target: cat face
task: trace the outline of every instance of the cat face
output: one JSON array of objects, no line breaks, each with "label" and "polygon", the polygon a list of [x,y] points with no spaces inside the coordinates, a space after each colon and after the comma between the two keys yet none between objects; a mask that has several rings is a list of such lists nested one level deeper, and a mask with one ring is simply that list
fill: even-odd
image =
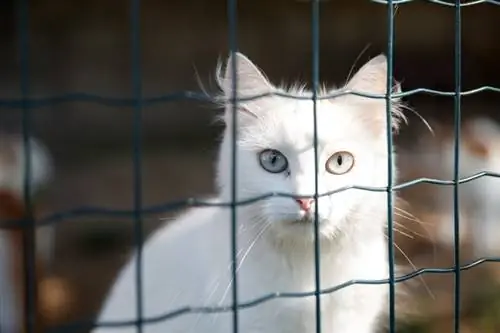
[{"label": "cat face", "polygon": [[[374,100],[352,95],[317,101],[317,173],[315,164],[313,100],[303,99],[299,100],[275,96],[237,103],[237,195],[239,200],[265,195],[269,193],[287,193],[296,197],[271,196],[252,204],[246,211],[256,219],[272,224],[282,238],[299,234],[312,236],[312,232],[304,233],[304,229],[312,230],[317,205],[317,213],[321,235],[331,238],[342,229],[349,219],[381,199],[384,206],[386,194],[361,191],[353,189],[331,194],[327,193],[352,185],[373,186],[387,186],[387,155],[385,120],[385,100]],[[238,73],[238,96],[244,97],[283,89],[273,87],[260,71],[244,55],[236,54]],[[385,94],[385,58],[375,58],[361,69],[346,85],[350,89],[378,94]],[[227,125],[221,148],[218,169],[218,178],[223,197],[229,200],[231,187],[232,125],[233,105],[227,105],[225,119]],[[226,75],[219,81],[227,97],[231,99],[231,66],[227,66]],[[293,88],[286,91],[304,96],[311,96],[310,92],[297,88]],[[317,203],[313,199],[316,187],[316,178],[319,197]],[[395,127],[398,120],[395,116]]]}]

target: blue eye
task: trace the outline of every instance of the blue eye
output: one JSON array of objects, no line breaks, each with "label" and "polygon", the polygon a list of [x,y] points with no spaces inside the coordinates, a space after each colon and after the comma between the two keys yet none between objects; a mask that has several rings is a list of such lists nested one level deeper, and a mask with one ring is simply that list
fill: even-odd
[{"label": "blue eye", "polygon": [[271,173],[280,173],[286,171],[288,168],[288,161],[286,157],[279,151],[274,149],[265,149],[259,153],[259,161],[262,168],[267,171]]}]

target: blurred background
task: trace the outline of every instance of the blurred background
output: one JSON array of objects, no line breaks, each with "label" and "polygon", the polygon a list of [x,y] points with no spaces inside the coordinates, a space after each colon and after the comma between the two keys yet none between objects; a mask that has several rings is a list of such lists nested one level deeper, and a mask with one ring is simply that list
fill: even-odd
[{"label": "blurred background", "polygon": [[[130,11],[129,2],[114,0],[31,0],[29,4],[29,97],[41,99],[80,91],[115,98],[133,98]],[[57,104],[48,104],[31,110],[32,134],[47,146],[54,161],[54,177],[37,203],[38,217],[82,206],[102,206],[115,209],[131,209],[133,204],[133,108],[106,106],[92,102],[67,101]],[[141,5],[141,63],[143,96],[154,97],[183,90],[200,91],[198,80],[210,91],[215,90],[214,71],[218,59],[228,54],[228,25],[226,0],[142,0]],[[211,122],[218,111],[213,105],[200,101],[184,100],[143,107],[142,153],[143,205],[155,205],[192,196],[200,197],[213,192],[213,165],[217,137],[222,129]],[[54,257],[47,274],[63,282],[52,284],[44,320],[47,327],[76,320],[92,320],[118,270],[126,260],[133,242],[133,220],[122,219],[70,218],[57,223]],[[273,82],[299,80],[310,83],[311,74],[311,3],[307,0],[239,0],[238,5],[238,48],[258,64]],[[405,90],[420,88],[454,91],[454,9],[420,0],[398,6],[395,17],[394,75]],[[320,63],[321,80],[331,84],[342,84],[354,64],[356,69],[371,57],[387,50],[387,6],[363,0],[322,0],[321,4]],[[402,180],[431,175],[441,164],[438,159],[427,163],[430,157],[443,155],[430,152],[444,141],[443,135],[453,121],[453,98],[418,94],[404,99],[409,106],[438,128],[434,137],[416,114],[407,111],[410,123],[395,139],[399,149]],[[483,4],[462,8],[462,91],[488,85],[500,87],[500,50],[498,46],[500,7]],[[407,211],[415,216],[401,221],[412,237],[398,236],[398,244],[416,267],[450,267],[454,264],[452,247],[436,240],[437,221],[452,220],[451,209],[438,211],[430,208],[432,185],[420,185],[400,191]],[[408,315],[400,318],[401,332],[451,332],[453,327],[453,274],[425,276],[410,287],[415,289],[407,301]],[[20,99],[21,73],[18,15],[20,1],[3,0],[0,12],[0,132],[20,134],[22,109],[8,108],[4,100]],[[463,272],[460,317],[463,332],[498,332],[500,328],[500,290],[496,285],[500,276],[492,263]],[[500,93],[483,92],[462,98],[463,119],[486,115],[493,121],[497,118]],[[146,236],[162,223],[160,219],[176,212],[144,217]],[[473,257],[465,235],[461,260],[466,262]],[[500,135],[488,137],[487,141],[500,144]],[[407,259],[398,252],[400,262],[408,265]]]}]

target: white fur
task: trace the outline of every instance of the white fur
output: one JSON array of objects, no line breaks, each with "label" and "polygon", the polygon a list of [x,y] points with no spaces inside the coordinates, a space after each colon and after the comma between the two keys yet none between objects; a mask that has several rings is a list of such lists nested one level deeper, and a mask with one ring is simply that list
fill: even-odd
[{"label": "white fur", "polygon": [[[0,332],[11,333],[17,332],[21,329],[22,299],[16,295],[16,288],[24,282],[14,280],[14,274],[12,270],[14,253],[19,250],[13,247],[9,231],[0,229]],[[21,137],[0,135],[0,190],[7,190],[21,201],[23,197],[23,182],[26,165],[23,144]],[[31,190],[34,195],[45,186],[51,180],[53,173],[52,161],[46,147],[39,141],[31,137],[30,142],[31,176]],[[46,226],[37,229],[37,256],[47,263],[52,258],[54,239],[54,231],[52,226]]]},{"label": "white fur", "polygon": [[[191,208],[152,236],[145,244],[142,269],[144,312],[145,317],[158,316],[184,307],[231,305],[230,208]],[[237,138],[237,199],[246,199],[272,192],[282,192],[299,195],[314,195],[313,101],[309,100],[296,100],[273,96],[239,104]],[[314,222],[295,222],[304,217],[293,198],[271,197],[237,209],[238,269],[238,293],[240,302],[247,302],[273,292],[314,292]],[[350,185],[387,186],[387,154],[385,121],[385,101],[350,96],[318,101],[318,177],[320,194]],[[387,217],[387,194],[383,192],[350,190],[321,197],[318,203],[319,208],[321,288],[331,287],[353,279],[388,279],[387,245],[384,231]],[[385,308],[388,288],[384,285],[354,285],[321,297],[322,331],[326,333],[374,333],[378,317]],[[275,299],[240,311],[240,333],[309,333],[315,330],[315,297]],[[135,255],[119,275],[105,302],[97,321],[133,320],[136,316],[136,301],[135,284],[136,260]],[[146,333],[232,332],[231,312],[220,314],[189,314],[143,326]],[[220,193],[214,202],[228,202],[231,198],[231,141],[232,107],[228,102],[224,119],[227,125],[220,148],[217,178]],[[246,57],[237,52],[238,96],[243,97],[276,89]],[[346,86],[352,89],[381,94],[385,93],[385,57],[379,56],[365,65]],[[266,148],[278,149],[288,157],[291,175],[268,173],[259,165],[258,152]],[[350,151],[356,159],[353,169],[344,175],[333,175],[325,171],[326,158],[339,151]],[[218,79],[227,99],[231,97],[231,57],[224,76]],[[122,327],[117,329],[98,328],[93,332],[134,332],[134,327]],[[290,92],[309,96],[310,92],[293,88]]]}]

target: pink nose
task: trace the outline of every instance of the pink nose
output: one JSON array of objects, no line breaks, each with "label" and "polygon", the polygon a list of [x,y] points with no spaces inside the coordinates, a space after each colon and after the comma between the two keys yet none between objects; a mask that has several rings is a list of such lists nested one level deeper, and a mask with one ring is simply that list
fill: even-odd
[{"label": "pink nose", "polygon": [[305,211],[309,211],[311,208],[312,204],[314,200],[312,199],[306,198],[304,199],[296,199],[296,201],[299,205],[301,209]]}]

